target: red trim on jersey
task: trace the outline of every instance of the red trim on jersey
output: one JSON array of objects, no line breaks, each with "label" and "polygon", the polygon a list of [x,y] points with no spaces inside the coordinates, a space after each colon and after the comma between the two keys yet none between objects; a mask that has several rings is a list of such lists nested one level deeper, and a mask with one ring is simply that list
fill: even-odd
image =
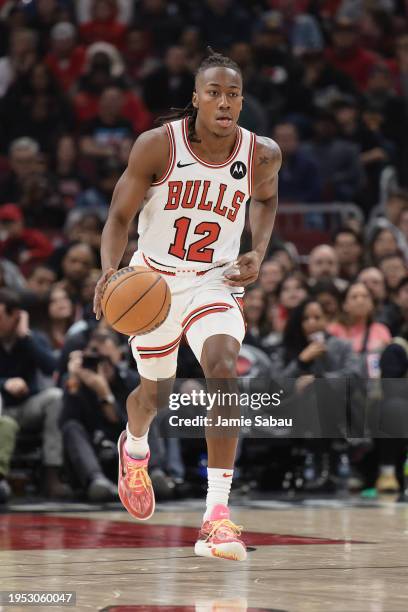
[{"label": "red trim on jersey", "polygon": [[169,177],[174,167],[176,156],[176,152],[175,141],[173,129],[170,122],[169,124],[165,124],[166,129],[169,140],[170,148],[170,153],[167,167],[165,172],[163,176],[159,180],[152,182],[151,186],[158,186],[164,183]]},{"label": "red trim on jersey", "polygon": [[183,120],[182,131],[183,139],[186,146],[189,152],[198,162],[207,167],[212,168],[221,168],[226,166],[230,164],[237,155],[241,147],[242,141],[242,133],[241,128],[237,125],[237,136],[234,148],[231,154],[228,159],[223,162],[218,164],[207,162],[201,159],[192,149],[189,142],[188,137],[188,116]]},{"label": "red trim on jersey", "polygon": [[251,137],[249,150],[248,155],[248,184],[249,194],[251,197],[254,181],[254,176],[255,156],[256,138],[255,134],[251,132]]},{"label": "red trim on jersey", "polygon": [[153,270],[161,274],[173,276],[176,276],[176,273],[167,271],[164,271],[151,265],[149,261],[146,258],[143,252],[142,254],[143,258],[147,266]]}]

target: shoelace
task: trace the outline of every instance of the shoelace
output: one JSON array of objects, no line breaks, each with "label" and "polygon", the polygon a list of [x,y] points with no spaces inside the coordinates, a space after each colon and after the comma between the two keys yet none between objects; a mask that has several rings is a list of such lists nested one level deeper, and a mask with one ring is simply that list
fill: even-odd
[{"label": "shoelace", "polygon": [[206,539],[210,539],[216,532],[217,530],[222,529],[228,533],[228,531],[232,531],[233,534],[240,537],[243,527],[244,526],[236,525],[229,519],[220,519],[215,521],[211,521],[212,526],[210,531]]},{"label": "shoelace", "polygon": [[146,490],[151,486],[151,481],[145,466],[136,466],[129,464],[127,466],[128,477],[127,481],[130,488],[135,489],[139,488],[142,484],[142,488]]}]

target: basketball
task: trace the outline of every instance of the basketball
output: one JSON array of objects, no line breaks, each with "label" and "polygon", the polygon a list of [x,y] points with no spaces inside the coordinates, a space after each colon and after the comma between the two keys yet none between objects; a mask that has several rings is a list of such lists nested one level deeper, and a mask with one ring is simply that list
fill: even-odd
[{"label": "basketball", "polygon": [[121,269],[110,277],[103,292],[101,305],[104,316],[111,327],[122,334],[135,335],[146,334],[157,328],[164,322],[168,315],[171,303],[171,294],[167,283],[161,275],[153,271],[140,266],[130,266]]}]

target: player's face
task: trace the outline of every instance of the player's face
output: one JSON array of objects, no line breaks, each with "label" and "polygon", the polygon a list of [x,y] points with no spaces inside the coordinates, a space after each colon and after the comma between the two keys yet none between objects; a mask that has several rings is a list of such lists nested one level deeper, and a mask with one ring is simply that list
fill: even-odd
[{"label": "player's face", "polygon": [[242,95],[242,80],[240,75],[234,70],[230,68],[220,67],[214,67],[206,70],[198,74],[196,81],[196,90],[193,95],[193,104],[198,110],[200,120],[206,128],[214,134],[220,137],[225,137],[231,135],[235,130],[242,107],[243,98]]}]

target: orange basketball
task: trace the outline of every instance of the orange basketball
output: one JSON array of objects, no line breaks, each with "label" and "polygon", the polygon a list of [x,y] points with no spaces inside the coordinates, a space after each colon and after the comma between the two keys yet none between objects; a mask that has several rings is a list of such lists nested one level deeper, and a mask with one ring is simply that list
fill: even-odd
[{"label": "orange basketball", "polygon": [[111,276],[105,286],[101,303],[103,313],[108,323],[118,332],[129,335],[145,334],[157,328],[164,322],[168,315],[171,303],[171,294],[167,283],[161,275],[144,267],[136,266],[130,266],[121,269]]}]

